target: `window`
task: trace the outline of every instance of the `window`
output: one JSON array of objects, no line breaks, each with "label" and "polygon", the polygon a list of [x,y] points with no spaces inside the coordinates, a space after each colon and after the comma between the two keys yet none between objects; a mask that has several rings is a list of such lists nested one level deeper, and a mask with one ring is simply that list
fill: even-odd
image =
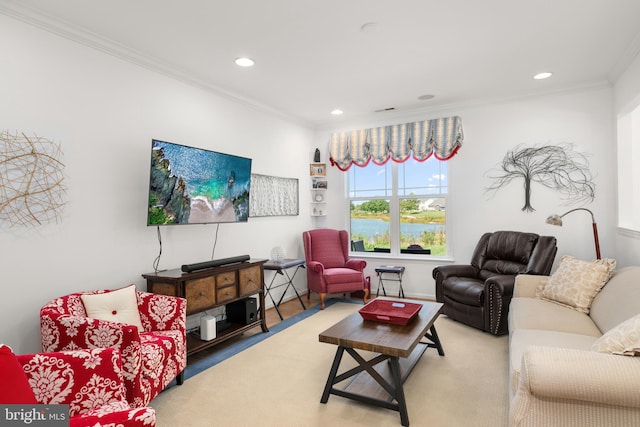
[{"label": "window", "polygon": [[636,106],[632,111],[619,117],[617,130],[618,164],[618,226],[623,229],[630,230],[636,233],[640,232],[640,194],[639,190],[640,174],[640,123],[640,106]]},{"label": "window", "polygon": [[406,254],[425,254],[444,256],[448,254],[446,236],[446,203],[448,195],[448,163],[432,157],[422,163],[411,158],[402,163],[389,161],[382,165],[377,165],[371,162],[365,167],[352,166],[347,172],[347,196],[350,208],[349,221],[351,240],[358,243],[360,249],[364,243],[364,250],[370,252],[387,252],[393,255]]}]

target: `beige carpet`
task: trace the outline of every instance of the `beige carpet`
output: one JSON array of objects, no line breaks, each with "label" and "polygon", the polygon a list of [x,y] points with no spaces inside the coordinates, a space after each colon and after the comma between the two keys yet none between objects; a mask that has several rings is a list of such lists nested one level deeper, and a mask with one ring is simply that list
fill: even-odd
[{"label": "beige carpet", "polygon": [[[318,334],[346,316],[360,309],[361,305],[346,303],[335,303],[327,308],[185,381],[183,385],[169,388],[150,403],[157,410],[157,427],[198,426],[279,426],[400,426],[399,412],[370,406],[331,394],[327,404],[321,404],[320,399],[337,346],[318,342]],[[404,388],[411,426],[506,426],[508,415],[507,375],[508,365],[508,336],[497,337],[463,325],[442,316],[435,322],[446,356],[440,357],[435,349],[428,349],[405,383]],[[345,353],[342,366],[353,359]]]}]

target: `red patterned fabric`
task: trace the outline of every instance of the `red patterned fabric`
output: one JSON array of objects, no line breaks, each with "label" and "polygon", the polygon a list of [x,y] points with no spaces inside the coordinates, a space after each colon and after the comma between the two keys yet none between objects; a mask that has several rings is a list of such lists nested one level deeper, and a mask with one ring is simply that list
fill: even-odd
[{"label": "red patterned fabric", "polygon": [[348,250],[350,241],[347,230],[319,229],[303,232],[303,239],[306,265],[308,290],[319,293],[321,301],[321,308],[324,308],[324,300],[327,293],[341,293],[363,291],[365,303],[369,293],[363,271],[366,266],[366,261],[358,259],[350,259]]},{"label": "red patterned fabric", "polygon": [[0,345],[0,403],[5,404],[33,404],[37,403],[34,393],[30,386],[21,364],[17,360],[16,356],[8,346]]},{"label": "red patterned fabric", "polygon": [[[79,292],[55,299],[40,310],[42,351],[56,351],[106,347],[118,348],[122,357],[123,371],[127,399],[132,407],[144,407],[186,368],[186,299],[137,291],[137,301],[144,332],[139,332],[136,326],[88,318]],[[88,293],[93,294],[110,291],[93,291]]]},{"label": "red patterned fabric", "polygon": [[38,404],[69,404],[70,426],[75,427],[116,426],[131,427],[156,426],[156,416],[153,408],[147,407],[132,409],[125,398],[125,386],[122,374],[122,364],[120,354],[116,349],[110,348],[20,355],[16,356],[24,371],[35,395]]}]

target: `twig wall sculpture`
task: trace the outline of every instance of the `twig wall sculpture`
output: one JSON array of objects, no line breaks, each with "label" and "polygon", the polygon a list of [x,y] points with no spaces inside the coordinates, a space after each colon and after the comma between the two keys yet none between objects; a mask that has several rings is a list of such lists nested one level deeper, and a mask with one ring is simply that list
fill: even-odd
[{"label": "twig wall sculpture", "polygon": [[557,190],[567,202],[592,201],[595,197],[595,186],[586,155],[573,150],[573,144],[562,144],[560,145],[541,145],[529,147],[518,146],[506,154],[500,166],[493,176],[488,176],[495,182],[485,190],[492,194],[515,179],[522,178],[524,181],[525,201],[522,211],[535,211],[531,204],[532,181],[549,188]]},{"label": "twig wall sculpture", "polygon": [[66,190],[63,184],[64,178],[63,174],[64,164],[62,160],[62,152],[59,145],[45,138],[36,136],[28,137],[25,133],[13,134],[4,129],[0,134],[0,222],[7,222],[11,225],[38,225],[59,220],[65,201],[64,197]]}]

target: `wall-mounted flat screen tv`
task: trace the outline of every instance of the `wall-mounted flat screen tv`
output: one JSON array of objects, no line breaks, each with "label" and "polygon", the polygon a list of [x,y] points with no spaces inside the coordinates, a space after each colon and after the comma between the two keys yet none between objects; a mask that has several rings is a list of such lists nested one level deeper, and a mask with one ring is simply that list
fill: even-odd
[{"label": "wall-mounted flat screen tv", "polygon": [[244,222],[248,221],[251,172],[251,159],[188,146],[156,140],[152,140],[147,225],[198,224]]}]

